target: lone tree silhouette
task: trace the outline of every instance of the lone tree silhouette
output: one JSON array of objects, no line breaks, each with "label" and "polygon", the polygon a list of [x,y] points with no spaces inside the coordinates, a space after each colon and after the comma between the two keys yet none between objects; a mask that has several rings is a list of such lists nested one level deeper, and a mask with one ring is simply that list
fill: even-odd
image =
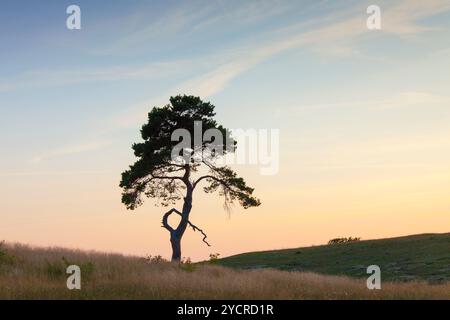
[{"label": "lone tree silhouette", "polygon": [[[194,230],[202,233],[204,242],[209,246],[205,232],[190,221],[194,190],[202,183],[204,192],[209,193],[218,191],[220,196],[224,197],[225,207],[236,201],[244,208],[259,206],[261,202],[252,195],[253,189],[229,167],[218,165],[218,160],[228,153],[236,151],[236,143],[231,137],[230,131],[218,124],[214,119],[214,106],[208,102],[203,102],[199,97],[181,95],[170,98],[170,104],[160,107],[154,107],[148,115],[148,122],[141,128],[141,136],[144,141],[133,145],[134,154],[138,159],[127,171],[123,172],[120,187],[123,188],[122,201],[128,209],[133,210],[143,203],[143,197],[156,198],[158,203],[166,207],[173,205],[179,200],[183,199],[183,205],[181,210],[173,208],[164,214],[162,220],[162,226],[169,231],[172,250],[172,261],[181,261],[181,241],[188,225]],[[180,220],[176,228],[171,226],[168,221],[169,216],[174,213],[180,216]]]}]

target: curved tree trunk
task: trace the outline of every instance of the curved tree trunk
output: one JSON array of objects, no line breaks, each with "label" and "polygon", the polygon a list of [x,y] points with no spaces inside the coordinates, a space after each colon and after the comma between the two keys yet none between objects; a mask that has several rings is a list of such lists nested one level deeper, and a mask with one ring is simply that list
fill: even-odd
[{"label": "curved tree trunk", "polygon": [[170,238],[172,249],[172,256],[171,261],[174,262],[180,262],[181,260],[181,237],[179,237],[175,234],[173,233],[171,236],[171,240]]},{"label": "curved tree trunk", "polygon": [[177,228],[171,232],[170,240],[172,248],[172,262],[181,262],[181,241],[189,222],[189,215],[191,211],[192,207],[192,197],[193,189],[189,186],[187,189],[186,196],[184,199],[183,209],[181,213],[181,220]]}]

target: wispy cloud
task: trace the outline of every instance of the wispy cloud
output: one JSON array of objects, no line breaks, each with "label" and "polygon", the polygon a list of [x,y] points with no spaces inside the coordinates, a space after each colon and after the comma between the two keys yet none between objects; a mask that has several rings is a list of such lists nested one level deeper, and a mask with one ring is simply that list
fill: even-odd
[{"label": "wispy cloud", "polygon": [[131,25],[135,27],[119,33],[114,41],[95,43],[93,48],[88,49],[90,53],[104,55],[123,55],[128,53],[145,52],[148,44],[159,40],[168,41],[183,37],[189,37],[202,32],[219,31],[225,31],[233,28],[237,30],[280,15],[294,9],[297,5],[296,1],[274,0],[229,1],[217,0],[208,1],[189,1],[174,8],[170,7],[156,19],[149,20],[147,13],[151,8],[142,8],[142,14],[136,14],[123,18],[122,25]]},{"label": "wispy cloud", "polygon": [[[185,93],[200,96],[204,98],[208,98],[221,91],[234,79],[241,74],[259,63],[269,56],[274,49],[267,47],[268,51],[260,50],[254,54],[234,53],[229,59],[229,61],[218,65],[210,71],[190,79],[168,90],[162,95],[134,104],[118,114],[114,115],[111,120],[111,126],[126,127],[135,126],[142,122],[145,117],[146,112],[153,106],[162,105],[168,103],[168,97],[172,95],[181,94]],[[215,58],[222,61],[224,56],[219,56]]]},{"label": "wispy cloud", "polygon": [[0,172],[0,177],[19,177],[42,176],[71,176],[90,175],[94,175],[109,174],[112,172],[108,171],[23,171],[21,172]]},{"label": "wispy cloud", "polygon": [[[165,12],[157,19],[149,22],[147,17],[142,15],[137,17],[134,15],[129,16],[130,22],[122,21],[122,24],[128,25],[132,24],[136,27],[121,34],[118,34],[116,39],[107,43],[102,42],[95,44],[93,48],[89,48],[89,53],[101,55],[122,54],[132,51],[135,52],[137,48],[145,47],[151,41],[161,38],[167,38],[180,32],[185,32],[198,21],[200,21],[210,13],[211,9],[211,5],[199,6],[194,7],[186,5],[185,7],[175,9],[169,12]],[[149,11],[143,10],[142,13]]]},{"label": "wispy cloud", "polygon": [[56,157],[71,155],[77,154],[85,152],[97,150],[108,146],[113,143],[110,141],[97,141],[93,142],[89,142],[81,144],[69,145],[52,150],[50,150],[34,157],[31,162],[38,162]]},{"label": "wispy cloud", "polygon": [[425,26],[420,23],[420,20],[446,11],[450,10],[450,2],[446,0],[409,1],[407,0],[403,0],[388,10],[383,13],[382,17],[383,31],[393,33],[401,36],[421,33],[431,29]]},{"label": "wispy cloud", "polygon": [[[215,66],[210,70],[178,86],[192,88],[204,96],[209,96],[221,90],[237,76],[278,53],[301,46],[329,55],[357,55],[356,42],[360,36],[368,33],[365,23],[366,16],[362,5],[359,11],[355,7],[321,17],[320,22],[328,24],[322,27],[313,19],[271,31],[258,36],[256,40],[239,47],[235,47],[218,54],[191,59],[167,61],[159,61],[144,65],[125,66],[113,66],[94,69],[34,70],[0,81],[0,92],[36,87],[67,85],[86,82],[148,79],[172,75],[193,66],[206,65]],[[153,35],[161,35],[173,30],[175,33],[188,27],[194,29],[209,23],[217,23],[230,16],[239,17],[238,22],[243,23],[249,19],[258,21],[287,11],[293,6],[284,4],[276,7],[277,0],[266,2],[251,2],[238,8],[222,5],[223,10],[217,13],[217,2],[213,4],[183,7],[170,14],[168,19],[161,18],[147,26],[118,40],[116,49],[127,47],[124,42],[147,43]],[[420,25],[420,20],[450,9],[450,2],[446,0],[433,0],[421,2],[403,0],[394,4],[387,2],[382,8],[383,33],[390,33],[401,36],[421,33],[430,29]],[[274,6],[276,10],[266,10]]]},{"label": "wispy cloud", "polygon": [[[221,91],[235,78],[276,54],[302,46],[315,49],[327,54],[333,54],[346,55],[355,53],[355,44],[360,36],[369,32],[366,27],[365,20],[366,16],[359,11],[352,9],[323,19],[331,21],[337,17],[347,17],[342,21],[336,21],[324,27],[317,27],[313,30],[303,31],[305,27],[315,23],[311,20],[290,27],[274,31],[266,36],[270,39],[260,43],[252,43],[238,48],[234,48],[216,57],[212,57],[212,61],[217,58],[217,64],[213,69],[171,89],[163,96],[136,104],[116,118],[116,123],[120,125],[134,125],[138,122],[142,122],[142,117],[148,108],[161,102],[166,103],[169,95],[176,93],[187,93],[196,94],[205,97],[209,97]],[[443,0],[433,0],[433,1],[412,5],[410,1],[402,1],[390,6],[386,6],[383,15],[383,22],[387,24],[387,32],[402,35],[422,32],[427,29],[419,26],[418,20],[450,9],[450,2]],[[389,103],[380,100],[383,105],[392,107],[402,105],[408,102],[412,103],[412,99],[432,99],[434,104],[438,98],[422,93],[411,93],[406,93]],[[415,9],[421,11],[415,13]]]},{"label": "wispy cloud", "polygon": [[422,91],[404,91],[392,95],[384,99],[368,100],[345,101],[332,103],[300,104],[296,105],[285,105],[280,108],[285,111],[289,110],[290,113],[301,112],[312,112],[316,111],[321,112],[327,109],[336,109],[363,108],[376,110],[391,109],[414,107],[428,108],[435,107],[448,107],[450,104],[450,97]]},{"label": "wispy cloud", "polygon": [[4,92],[34,88],[51,87],[81,83],[132,80],[138,80],[167,77],[186,69],[190,67],[193,61],[185,60],[169,61],[157,62],[145,65],[131,66],[114,66],[102,68],[84,69],[74,69],[52,70],[48,69],[34,70],[17,75],[4,80],[0,80],[0,92]]},{"label": "wispy cloud", "polygon": [[[235,78],[259,64],[280,53],[300,47],[317,50],[327,54],[354,54],[358,39],[363,35],[368,33],[365,22],[366,16],[364,11],[357,11],[353,8],[322,18],[327,22],[327,26],[317,26],[314,21],[307,21],[290,27],[272,31],[254,41],[222,52],[208,57],[203,57],[197,61],[207,60],[211,68],[204,72],[167,90],[160,95],[141,102],[136,103],[112,117],[108,128],[104,129],[105,133],[120,127],[135,126],[141,123],[150,107],[167,103],[167,99],[171,95],[179,93],[195,94],[206,98],[214,95],[226,88]],[[394,4],[388,3],[383,7],[383,31],[400,36],[422,33],[427,29],[420,26],[420,20],[444,11],[450,10],[450,3],[445,0],[435,0],[413,4],[409,1],[404,0]],[[115,68],[86,74],[80,77],[80,81],[88,79],[121,79],[151,76],[155,69],[162,68],[175,69],[178,64],[182,65],[186,62],[175,62],[163,65],[155,64],[142,69],[120,69]],[[396,107],[419,102],[419,101],[436,103],[441,102],[440,98],[425,93],[415,92],[408,92],[389,102],[383,101],[378,102],[386,107]],[[179,13],[187,16],[180,22],[180,27],[196,18],[185,13]],[[65,155],[70,148],[50,152],[50,156]],[[133,35],[143,42],[148,35],[142,33]]]},{"label": "wispy cloud", "polygon": [[450,104],[450,97],[435,94],[427,92],[412,91],[402,92],[397,95],[390,100],[379,103],[380,108],[399,108],[419,106],[426,107],[440,106],[444,106],[448,107]]}]

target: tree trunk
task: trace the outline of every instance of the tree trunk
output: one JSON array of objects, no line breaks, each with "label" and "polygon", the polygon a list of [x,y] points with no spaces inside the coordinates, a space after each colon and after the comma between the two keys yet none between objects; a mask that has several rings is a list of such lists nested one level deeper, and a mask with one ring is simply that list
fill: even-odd
[{"label": "tree trunk", "polygon": [[188,224],[190,212],[192,208],[192,196],[193,190],[191,186],[188,186],[186,196],[184,199],[184,203],[182,212],[181,216],[181,220],[177,228],[171,232],[171,238],[170,238],[172,249],[172,262],[181,262],[181,241]]},{"label": "tree trunk", "polygon": [[171,261],[174,262],[180,262],[181,260],[181,237],[177,237],[179,236],[175,234],[177,232],[174,232],[171,236],[171,240],[170,238],[172,249],[172,257]]}]

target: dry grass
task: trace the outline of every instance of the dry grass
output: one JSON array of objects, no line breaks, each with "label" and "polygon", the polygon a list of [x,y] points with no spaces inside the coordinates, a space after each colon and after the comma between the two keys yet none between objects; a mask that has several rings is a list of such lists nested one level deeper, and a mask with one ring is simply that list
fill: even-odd
[{"label": "dry grass", "polygon": [[[431,285],[422,282],[400,283],[384,283],[381,291],[371,291],[366,288],[364,280],[344,277],[317,275],[313,273],[290,272],[273,270],[236,270],[213,265],[187,265],[181,266],[169,263],[150,263],[142,258],[92,252],[73,251],[59,248],[40,249],[19,245],[5,245],[6,251],[13,259],[4,259],[0,266],[0,299],[450,299],[450,283],[438,285]],[[93,270],[89,270],[90,275],[82,275],[82,291],[69,291],[66,287],[66,276],[62,257],[75,264],[82,265],[93,264]]]}]

